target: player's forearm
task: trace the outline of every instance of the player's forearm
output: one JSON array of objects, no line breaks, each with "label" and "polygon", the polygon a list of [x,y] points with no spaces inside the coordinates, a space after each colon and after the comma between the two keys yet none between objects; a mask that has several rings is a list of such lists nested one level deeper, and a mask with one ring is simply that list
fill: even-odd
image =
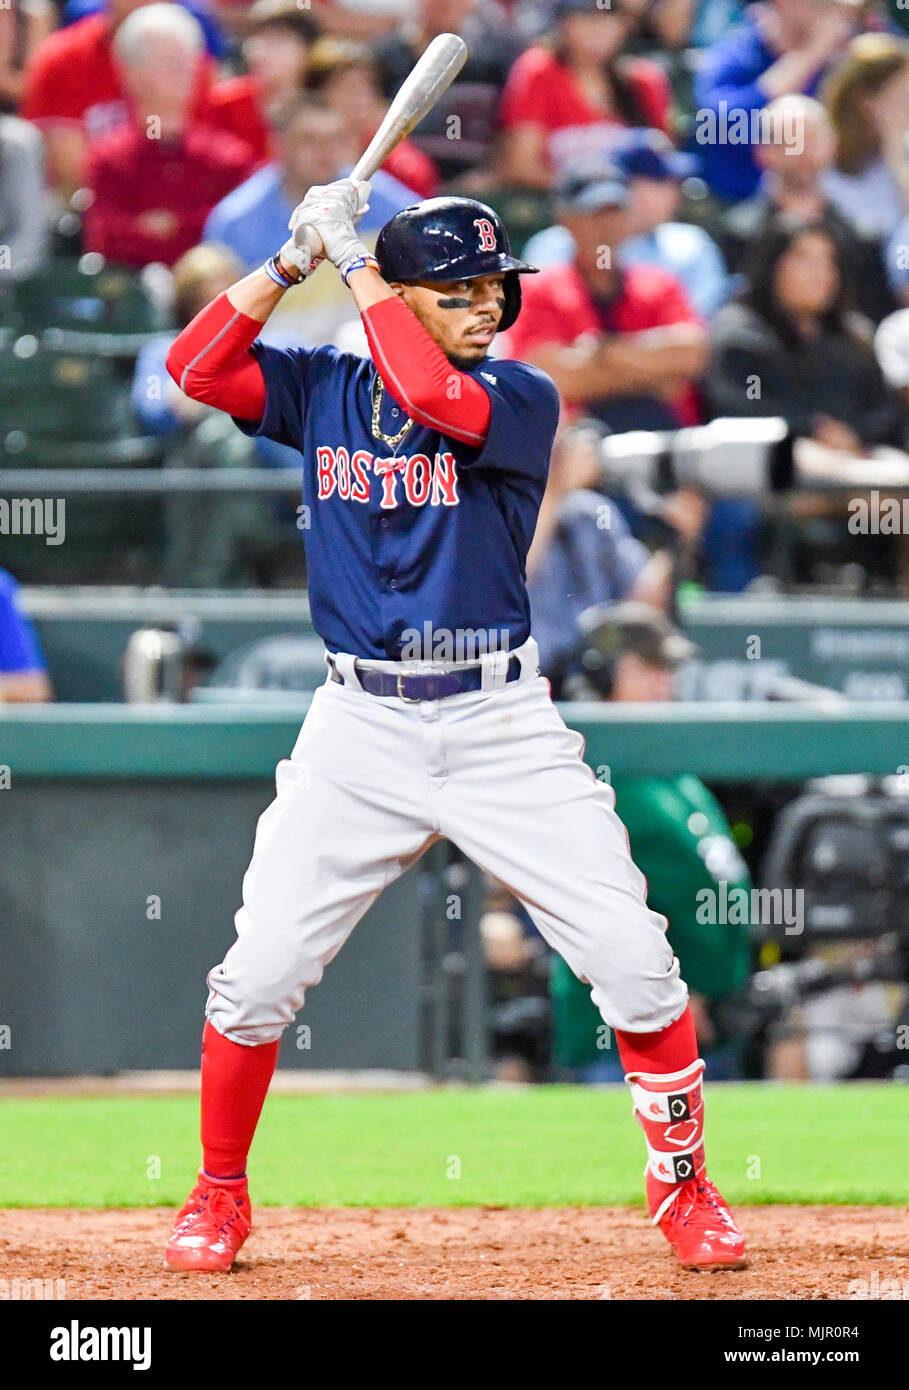
[{"label": "player's forearm", "polygon": [[272,280],[263,268],[258,268],[226,290],[227,297],[233,307],[249,318],[263,324],[280,301],[286,291]]}]

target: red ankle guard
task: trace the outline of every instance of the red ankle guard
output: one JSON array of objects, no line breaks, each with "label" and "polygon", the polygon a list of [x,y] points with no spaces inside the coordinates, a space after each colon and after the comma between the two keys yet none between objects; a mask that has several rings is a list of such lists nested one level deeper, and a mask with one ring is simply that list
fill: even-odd
[{"label": "red ankle guard", "polygon": [[648,1199],[653,1219],[657,1220],[680,1187],[703,1171],[705,1164],[703,1136],[703,1102],[701,1078],[705,1065],[700,1058],[683,1071],[660,1075],[629,1071],[626,1078],[632,1089],[634,1113],[644,1132],[648,1151],[647,1176]]}]

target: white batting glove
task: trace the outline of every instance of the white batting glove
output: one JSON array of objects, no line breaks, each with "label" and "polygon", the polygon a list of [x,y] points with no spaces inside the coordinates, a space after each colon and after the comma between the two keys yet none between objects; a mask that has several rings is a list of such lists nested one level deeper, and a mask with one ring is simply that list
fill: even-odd
[{"label": "white batting glove", "polygon": [[292,232],[299,223],[310,223],[312,213],[326,213],[335,208],[339,218],[350,220],[355,228],[368,208],[369,182],[344,178],[324,186],[313,186],[293,211],[288,226]]},{"label": "white batting glove", "polygon": [[[320,253],[332,261],[344,275],[346,268],[370,254],[357,235],[355,227],[368,207],[369,184],[365,181],[340,180],[331,185],[311,189],[291,218],[293,247],[304,255]],[[289,246],[289,259],[294,255]]]},{"label": "white batting glove", "polygon": [[[328,185],[312,187],[292,214],[288,225],[293,235],[281,249],[282,259],[298,268],[306,278],[326,256],[339,264],[329,247],[333,244],[338,255],[352,238],[360,254],[368,254],[353,232],[368,207],[369,182],[343,179]],[[358,258],[352,253],[343,255],[345,263]]]}]

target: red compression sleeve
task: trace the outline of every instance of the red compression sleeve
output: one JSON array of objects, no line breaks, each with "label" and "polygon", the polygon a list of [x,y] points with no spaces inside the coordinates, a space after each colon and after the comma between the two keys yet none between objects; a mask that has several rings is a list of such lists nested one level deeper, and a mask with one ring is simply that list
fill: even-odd
[{"label": "red compression sleeve", "polygon": [[176,339],[167,356],[166,365],[170,375],[187,396],[215,407],[243,420],[258,421],[264,415],[266,399],[265,381],[260,365],[249,350],[263,327],[261,323],[237,311],[223,292],[193,319]]},{"label": "red compression sleeve", "polygon": [[276,1063],[279,1045],[278,1041],[257,1046],[239,1044],[219,1034],[210,1022],[206,1021],[203,1033],[201,1072],[201,1132],[204,1170],[212,1177],[236,1177],[245,1173],[248,1154]]},{"label": "red compression sleeve", "polygon": [[626,1072],[639,1072],[657,1074],[680,1072],[690,1067],[698,1058],[698,1045],[690,1004],[679,1018],[662,1030],[645,1034],[616,1030],[615,1034],[620,1058]]},{"label": "red compression sleeve", "polygon": [[363,311],[362,317],[371,354],[383,383],[409,415],[422,424],[458,439],[476,448],[482,447],[487,435],[491,412],[490,398],[483,387],[470,376],[454,368],[441,349],[403,301],[396,296],[380,302]]}]

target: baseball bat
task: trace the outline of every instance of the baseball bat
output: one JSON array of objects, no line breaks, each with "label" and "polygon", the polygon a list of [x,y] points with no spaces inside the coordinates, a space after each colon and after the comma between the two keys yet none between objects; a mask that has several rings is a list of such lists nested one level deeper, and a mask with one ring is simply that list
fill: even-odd
[{"label": "baseball bat", "polygon": [[[445,33],[435,37],[415,64],[392,101],[378,129],[349,176],[352,180],[369,180],[397,144],[407,136],[435,104],[462,68],[467,57],[467,46],[458,35]],[[316,230],[307,228],[305,240],[314,257],[323,253],[321,241]]]}]

